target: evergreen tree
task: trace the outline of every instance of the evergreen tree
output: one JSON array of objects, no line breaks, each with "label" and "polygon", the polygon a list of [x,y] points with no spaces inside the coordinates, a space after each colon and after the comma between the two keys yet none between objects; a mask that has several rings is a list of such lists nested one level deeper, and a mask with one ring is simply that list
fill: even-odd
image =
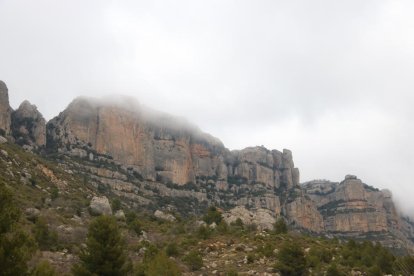
[{"label": "evergreen tree", "polygon": [[74,266],[73,271],[74,275],[89,275],[110,276],[127,275],[131,270],[131,266],[125,251],[125,244],[116,221],[113,217],[107,216],[100,216],[92,222],[89,228],[86,244],[87,248],[80,253],[80,264]]},{"label": "evergreen tree", "polygon": [[287,242],[283,245],[278,254],[278,262],[275,268],[279,270],[282,276],[299,276],[306,275],[306,261],[304,253],[302,249],[296,242],[292,241],[293,242]]},{"label": "evergreen tree", "polygon": [[35,244],[28,234],[23,231],[18,227],[17,223],[20,217],[20,213],[14,202],[12,194],[9,189],[7,189],[3,183],[0,183],[0,276],[13,275],[23,275],[27,274],[28,267],[27,266],[27,262],[31,257],[35,249]]},{"label": "evergreen tree", "polygon": [[222,216],[220,212],[218,211],[216,207],[212,206],[208,209],[207,214],[204,215],[203,220],[208,224],[216,223],[218,226],[222,220]]},{"label": "evergreen tree", "polygon": [[288,232],[288,229],[285,220],[283,218],[279,218],[274,225],[274,230],[276,234],[283,234]]}]

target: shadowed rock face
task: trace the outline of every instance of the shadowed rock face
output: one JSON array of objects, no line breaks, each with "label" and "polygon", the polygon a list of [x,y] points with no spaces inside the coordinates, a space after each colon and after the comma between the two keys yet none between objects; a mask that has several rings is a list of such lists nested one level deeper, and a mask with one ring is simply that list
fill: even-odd
[{"label": "shadowed rock face", "polygon": [[36,106],[31,104],[27,101],[24,101],[17,110],[12,113],[12,123],[11,127],[13,136],[18,144],[24,145],[39,146],[46,146],[46,122],[41,113],[38,111]]},{"label": "shadowed rock face", "polygon": [[9,104],[8,88],[4,82],[0,80],[0,135],[2,135],[6,136],[10,134],[11,116],[12,109],[11,108]]}]

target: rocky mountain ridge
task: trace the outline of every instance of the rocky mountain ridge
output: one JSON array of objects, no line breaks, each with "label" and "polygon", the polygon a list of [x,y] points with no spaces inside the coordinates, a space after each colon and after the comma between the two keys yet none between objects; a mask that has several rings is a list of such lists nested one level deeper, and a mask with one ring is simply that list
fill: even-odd
[{"label": "rocky mountain ridge", "polygon": [[209,205],[216,205],[224,210],[229,221],[239,216],[248,222],[250,216],[264,218],[260,221],[250,220],[257,224],[270,225],[279,217],[284,217],[291,227],[308,232],[332,236],[375,239],[380,240],[395,248],[413,247],[412,240],[414,236],[411,222],[400,217],[395,208],[390,192],[377,190],[364,184],[354,176],[347,176],[343,182],[316,181],[300,184],[299,170],[295,168],[291,151],[269,150],[263,147],[250,147],[242,150],[230,151],[217,139],[184,121],[165,114],[149,110],[130,100],[113,102],[82,97],[74,100],[64,111],[47,123],[35,106],[25,102],[15,111],[9,106],[7,85],[0,81],[0,128],[4,136],[29,150],[37,152],[59,163],[66,171],[80,175],[104,194],[114,194],[131,206],[177,212],[182,214],[199,213]]}]

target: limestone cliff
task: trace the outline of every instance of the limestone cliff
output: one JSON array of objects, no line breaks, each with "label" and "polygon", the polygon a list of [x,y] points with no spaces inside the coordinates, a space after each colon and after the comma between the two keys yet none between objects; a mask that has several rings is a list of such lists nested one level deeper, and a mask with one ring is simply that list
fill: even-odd
[{"label": "limestone cliff", "polygon": [[401,219],[393,203],[391,193],[386,190],[381,191],[365,184],[355,176],[349,175],[340,183],[336,183],[324,180],[308,182],[303,185],[305,191],[316,205],[323,218],[325,231],[330,233],[343,234],[350,236],[373,233],[393,233],[397,235],[403,235],[408,239],[412,238],[412,234],[408,231],[404,230],[405,225]]},{"label": "limestone cliff", "polygon": [[13,112],[11,118],[11,122],[12,134],[17,143],[21,145],[28,145],[36,147],[46,146],[46,122],[41,113],[38,111],[36,106],[31,104],[27,101],[24,101],[17,110]]},{"label": "limestone cliff", "polygon": [[4,82],[0,80],[0,135],[8,136],[10,134],[11,116],[12,110],[9,104],[8,88]]},{"label": "limestone cliff", "polygon": [[165,183],[169,182],[181,185],[191,182],[195,183],[197,175],[212,176],[224,169],[223,163],[226,150],[221,142],[209,135],[204,133],[182,120],[175,119],[165,114],[153,112],[138,104],[130,101],[117,103],[83,98],[79,98],[70,104],[68,108],[57,117],[50,121],[47,126],[48,146],[73,155],[86,156],[87,153],[95,152],[101,155],[106,155],[137,171],[145,179],[153,181],[157,180]]},{"label": "limestone cliff", "polygon": [[276,150],[270,151],[263,147],[252,147],[236,151],[230,151],[217,139],[201,131],[183,120],[150,110],[129,99],[125,100],[111,101],[83,98],[78,98],[69,105],[67,109],[47,124],[47,145],[50,150],[94,161],[110,158],[140,176],[142,181],[150,181],[153,188],[158,183],[183,186],[190,184],[206,192],[210,203],[228,206],[245,206],[256,209],[264,208],[272,211],[275,216],[290,216],[292,223],[315,232],[322,231],[322,221],[315,208],[309,208],[310,203],[301,192],[295,193],[290,191],[299,189],[299,170],[294,167],[292,153],[286,149],[281,152]]}]

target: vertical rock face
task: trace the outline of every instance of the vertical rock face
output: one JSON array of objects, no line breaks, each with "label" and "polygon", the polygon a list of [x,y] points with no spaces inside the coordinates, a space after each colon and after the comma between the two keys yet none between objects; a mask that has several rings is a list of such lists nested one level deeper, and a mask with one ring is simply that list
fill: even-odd
[{"label": "vertical rock face", "polygon": [[12,134],[18,144],[25,145],[37,146],[41,147],[46,145],[46,122],[41,113],[38,111],[36,106],[31,104],[27,101],[24,101],[17,110],[12,113]]},{"label": "vertical rock face", "polygon": [[345,180],[338,184],[327,181],[317,181],[306,183],[304,186],[306,192],[316,204],[318,209],[323,216],[326,231],[335,233],[339,232],[344,233],[362,233],[392,231],[391,229],[398,228],[400,223],[389,193],[380,191],[365,184],[354,176],[346,176]]},{"label": "vertical rock face", "polygon": [[195,182],[196,175],[212,176],[219,172],[224,176],[225,168],[222,157],[225,149],[221,142],[209,135],[203,133],[196,128],[181,120],[177,120],[167,115],[148,110],[136,103],[111,103],[83,98],[79,98],[70,104],[68,108],[57,117],[50,121],[47,126],[48,146],[68,153],[84,155],[86,150],[92,150],[100,154],[109,155],[119,162],[136,170],[146,179],[154,181],[170,182],[182,185],[191,182]]},{"label": "vertical rock face", "polygon": [[10,134],[11,116],[12,109],[11,108],[9,104],[8,88],[4,82],[0,80],[0,135],[6,136]]}]

